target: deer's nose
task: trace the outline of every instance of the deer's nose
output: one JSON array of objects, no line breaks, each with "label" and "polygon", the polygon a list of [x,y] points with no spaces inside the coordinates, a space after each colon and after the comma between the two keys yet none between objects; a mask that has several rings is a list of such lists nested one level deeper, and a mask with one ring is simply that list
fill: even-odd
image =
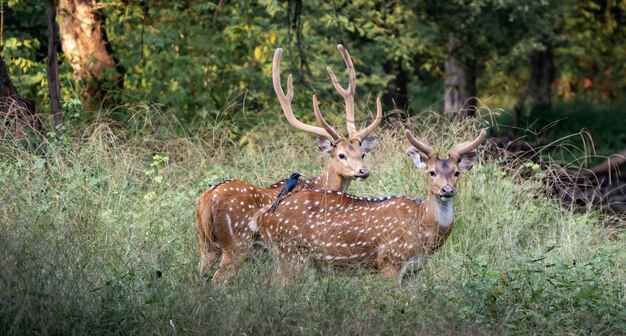
[{"label": "deer's nose", "polygon": [[450,198],[454,196],[454,188],[451,186],[443,186],[441,190],[441,197],[443,197]]},{"label": "deer's nose", "polygon": [[369,176],[369,172],[367,168],[361,168],[359,171],[359,175],[356,176],[359,178],[367,178]]}]

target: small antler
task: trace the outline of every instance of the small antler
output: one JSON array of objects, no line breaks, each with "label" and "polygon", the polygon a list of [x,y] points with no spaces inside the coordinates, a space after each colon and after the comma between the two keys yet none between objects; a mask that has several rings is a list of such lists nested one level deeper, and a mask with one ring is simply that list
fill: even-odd
[{"label": "small antler", "polygon": [[337,48],[342,55],[348,71],[349,82],[348,87],[344,89],[338,81],[333,71],[329,66],[327,69],[328,73],[335,88],[344,98],[345,102],[347,131],[350,139],[357,139],[360,141],[369,135],[378,125],[382,119],[382,107],[378,97],[377,100],[377,115],[375,120],[366,128],[360,131],[356,131],[354,111],[355,110],[354,101],[356,86],[356,74],[353,63],[347,49],[342,45],[338,43]]},{"label": "small antler", "polygon": [[[291,101],[294,95],[292,79],[292,75],[288,75],[287,94],[285,95],[280,82],[280,62],[283,50],[279,47],[275,52],[272,71],[274,88],[279,100],[285,115],[290,123],[295,127],[303,131],[327,138],[327,139],[336,141],[341,138],[337,132],[324,121],[319,123],[326,126],[323,128],[306,124],[300,121],[294,116],[291,105]],[[320,113],[316,118],[323,120],[323,119]],[[317,105],[315,101],[313,105]]]},{"label": "small antler", "polygon": [[431,147],[427,142],[416,139],[413,135],[410,130],[406,129],[405,130],[405,135],[408,141],[417,149],[428,157],[428,159],[437,158],[438,154],[436,150]]},{"label": "small antler", "polygon": [[475,140],[471,141],[464,142],[456,145],[450,150],[449,155],[451,159],[459,160],[462,156],[470,152],[476,148],[484,139],[486,135],[486,131],[483,129]]}]

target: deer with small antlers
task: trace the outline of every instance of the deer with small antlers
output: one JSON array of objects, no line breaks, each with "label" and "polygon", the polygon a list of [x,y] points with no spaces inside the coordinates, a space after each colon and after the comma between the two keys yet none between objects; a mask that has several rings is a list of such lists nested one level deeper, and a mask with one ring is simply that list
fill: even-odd
[{"label": "deer with small antlers", "polygon": [[[258,229],[254,220],[256,212],[263,207],[272,204],[278,195],[285,180],[266,187],[257,186],[241,181],[229,180],[210,188],[200,197],[196,207],[196,221],[198,229],[200,245],[200,269],[203,274],[212,267],[221,255],[222,260],[211,281],[224,283],[232,276],[247,254],[249,246],[258,236]],[[294,191],[305,189],[319,189],[345,191],[351,181],[358,178],[363,179],[369,177],[369,171],[363,161],[365,156],[375,145],[376,139],[367,136],[379,125],[382,118],[382,107],[379,97],[377,101],[377,114],[375,120],[368,126],[360,131],[356,129],[354,117],[354,101],[356,85],[356,75],[353,64],[348,52],[342,45],[337,45],[338,49],[342,55],[349,72],[349,83],[346,89],[341,86],[331,68],[326,68],[335,88],[344,97],[347,123],[348,138],[343,137],[324,120],[319,109],[317,98],[313,94],[313,106],[315,117],[322,127],[312,126],[299,121],[294,115],[291,104],[294,93],[293,89],[292,76],[288,75],[287,94],[283,91],[280,81],[280,61],[283,49],[276,49],[273,62],[273,84],[283,111],[291,125],[301,130],[317,136],[317,145],[322,152],[330,154],[331,160],[321,175],[313,178],[300,180]]]},{"label": "deer with small antlers", "polygon": [[477,162],[478,156],[474,149],[484,140],[485,130],[475,140],[458,144],[451,149],[447,159],[439,159],[437,151],[426,142],[417,140],[407,129],[404,135],[413,146],[406,151],[418,169],[427,172],[429,181],[428,196],[425,202],[407,197],[391,197],[380,199],[369,199],[353,196],[339,191],[303,190],[292,194],[284,199],[282,207],[271,213],[264,208],[257,215],[257,224],[260,228],[264,240],[272,249],[279,262],[280,269],[289,277],[310,262],[325,263],[341,268],[373,268],[400,284],[405,270],[420,264],[423,257],[433,253],[445,242],[451,231],[453,220],[453,199],[459,174],[468,171]]}]

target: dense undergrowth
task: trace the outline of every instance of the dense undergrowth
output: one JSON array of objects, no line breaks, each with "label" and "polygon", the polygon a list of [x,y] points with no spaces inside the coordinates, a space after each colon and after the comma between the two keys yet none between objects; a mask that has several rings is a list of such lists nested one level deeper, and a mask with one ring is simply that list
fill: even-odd
[{"label": "dense undergrowth", "polygon": [[[254,253],[228,287],[215,287],[199,274],[197,236],[193,214],[196,199],[207,186],[230,177],[267,185],[298,170],[308,177],[321,171],[327,158],[316,151],[313,136],[295,132],[282,122],[270,129],[271,137],[252,137],[242,145],[230,142],[227,125],[219,125],[202,133],[186,134],[151,108],[137,111],[132,123],[123,126],[101,121],[62,139],[53,139],[38,151],[29,150],[19,141],[6,138],[0,142],[0,327],[4,334],[451,334],[626,334],[626,235],[606,223],[625,220],[594,212],[565,211],[541,194],[541,169],[535,169],[526,181],[510,181],[497,160],[484,160],[461,179],[455,207],[455,226],[450,238],[421,271],[411,275],[399,289],[376,274],[357,276],[321,273],[307,274],[284,288],[273,281],[274,269],[270,256],[262,252]],[[380,142],[366,161],[373,175],[366,181],[352,183],[351,193],[373,196],[401,194],[424,197],[426,180],[410,163],[403,151],[409,146],[399,125],[378,132]],[[445,152],[454,142],[475,136],[479,124],[450,125],[438,122],[427,126],[420,120],[413,120],[407,125]]]},{"label": "dense undergrowth", "polygon": [[[626,149],[626,135],[622,131],[626,126],[626,120],[623,116],[624,112],[624,99],[618,99],[612,102],[595,102],[588,97],[582,97],[566,102],[557,102],[548,107],[537,107],[523,111],[520,117],[517,133],[517,137],[534,144],[540,136],[542,145],[548,145],[554,141],[569,148],[562,146],[557,148],[551,147],[547,150],[540,151],[542,155],[549,156],[553,160],[568,162],[577,161],[589,167],[604,161],[609,156]],[[509,108],[506,113],[500,113],[497,118],[499,124],[508,125],[514,125],[514,108]],[[510,130],[500,127],[500,133],[505,133]],[[583,136],[571,136],[575,134],[583,134]],[[572,151],[571,148],[582,149]]]}]

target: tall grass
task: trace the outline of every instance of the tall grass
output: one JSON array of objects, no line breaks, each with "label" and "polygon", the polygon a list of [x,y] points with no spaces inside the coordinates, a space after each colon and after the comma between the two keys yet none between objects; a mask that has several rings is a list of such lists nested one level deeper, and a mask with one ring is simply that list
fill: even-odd
[{"label": "tall grass", "polygon": [[[574,212],[563,210],[541,194],[541,171],[534,171],[528,180],[514,182],[503,176],[503,167],[496,161],[484,161],[460,179],[453,234],[421,271],[411,275],[399,289],[376,274],[357,276],[324,273],[306,274],[285,288],[272,281],[275,269],[268,254],[257,251],[242,267],[241,272],[226,287],[215,287],[198,273],[198,244],[193,212],[196,199],[207,186],[225,179],[235,178],[266,185],[297,171],[309,176],[320,173],[327,158],[316,150],[312,136],[295,133],[286,124],[262,125],[241,144],[230,141],[227,125],[218,125],[198,134],[188,134],[152,106],[139,106],[128,126],[100,121],[66,139],[57,139],[45,144],[45,157],[22,148],[19,142],[7,138],[0,143],[0,328],[6,334],[361,334],[600,334],[626,334],[626,253],[625,234],[603,224],[611,218],[596,212]],[[412,166],[403,151],[409,146],[401,134],[406,125],[444,152],[457,142],[475,136],[479,123],[450,124],[428,118],[379,130],[380,141],[367,160],[373,175],[366,182],[353,182],[352,193],[370,196],[401,194],[424,197],[426,179]]]},{"label": "tall grass", "polygon": [[[622,131],[626,126],[626,120],[623,116],[625,111],[625,100],[621,99],[611,102],[600,102],[594,101],[588,97],[582,97],[566,102],[558,102],[549,107],[537,107],[523,111],[518,125],[519,129],[518,137],[532,143],[537,140],[537,136],[541,135],[545,140],[567,138],[568,148],[581,148],[587,146],[586,142],[590,139],[586,136],[570,136],[578,133],[591,135],[595,143],[600,144],[595,150],[586,152],[585,160],[588,167],[602,162],[609,156],[623,150],[626,146],[626,135]],[[559,147],[550,147],[545,151],[550,151],[552,159],[570,161],[580,157],[579,151],[570,152]],[[497,118],[498,122],[505,125],[513,125],[514,113],[500,113]],[[506,132],[506,128],[500,130]],[[541,154],[545,154],[544,150]]]}]

